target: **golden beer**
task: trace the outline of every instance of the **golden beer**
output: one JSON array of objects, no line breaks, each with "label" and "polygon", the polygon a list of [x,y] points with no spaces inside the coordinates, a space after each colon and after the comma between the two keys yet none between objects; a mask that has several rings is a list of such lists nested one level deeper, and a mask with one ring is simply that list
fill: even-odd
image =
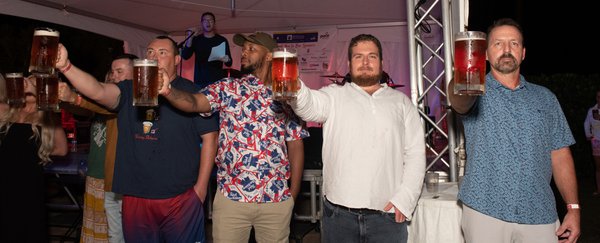
[{"label": "golden beer", "polygon": [[158,106],[158,87],[159,83],[158,66],[157,60],[143,59],[134,59],[133,88],[133,106]]},{"label": "golden beer", "polygon": [[29,68],[29,72],[34,73],[48,73],[53,74],[55,65],[57,60],[59,37],[59,32],[55,30],[48,28],[36,28],[34,32],[32,44],[30,64]]},{"label": "golden beer", "polygon": [[44,110],[59,111],[59,102],[58,93],[59,87],[58,82],[58,76],[55,74],[49,74],[35,73],[34,75],[36,80],[37,106],[38,110]]},{"label": "golden beer", "polygon": [[296,98],[297,92],[299,90],[300,86],[298,79],[299,72],[298,61],[296,50],[288,48],[275,48],[273,52],[272,69],[272,84],[273,98],[277,100],[288,100]]},{"label": "golden beer", "polygon": [[472,31],[460,32],[456,34],[454,60],[454,93],[461,95],[482,95],[485,91],[486,59],[486,51],[487,45],[486,38],[486,34],[482,32]]},{"label": "golden beer", "polygon": [[5,79],[6,81],[6,87],[7,103],[9,106],[18,108],[23,106],[25,104],[24,83],[23,73],[6,73]]}]

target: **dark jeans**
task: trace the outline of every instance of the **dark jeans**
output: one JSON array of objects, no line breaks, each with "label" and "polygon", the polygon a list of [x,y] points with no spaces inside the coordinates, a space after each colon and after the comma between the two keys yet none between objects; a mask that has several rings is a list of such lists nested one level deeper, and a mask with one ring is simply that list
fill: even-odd
[{"label": "dark jeans", "polygon": [[408,237],[406,221],[402,223],[396,223],[394,213],[386,213],[381,211],[369,210],[349,209],[342,206],[335,205],[325,199],[323,202],[323,227],[322,231],[324,243],[382,243],[393,242],[406,243]]}]

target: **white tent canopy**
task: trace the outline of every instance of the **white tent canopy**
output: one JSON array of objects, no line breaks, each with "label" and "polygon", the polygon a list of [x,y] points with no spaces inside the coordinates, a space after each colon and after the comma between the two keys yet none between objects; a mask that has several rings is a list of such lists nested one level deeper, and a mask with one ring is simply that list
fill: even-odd
[{"label": "white tent canopy", "polygon": [[[64,25],[92,32],[125,41],[125,51],[142,57],[147,43],[157,35],[169,34],[179,41],[183,40],[184,30],[198,28],[200,14],[208,10],[216,15],[218,32],[230,39],[234,68],[239,68],[239,51],[231,41],[232,33],[250,33],[256,31],[274,32],[333,31],[338,34],[331,47],[333,51],[329,67],[319,73],[304,74],[305,80],[315,88],[326,84],[330,81],[318,76],[337,72],[343,74],[347,71],[345,53],[349,39],[360,32],[374,34],[382,41],[384,50],[384,68],[397,83],[407,84],[403,91],[409,94],[408,75],[409,71],[407,42],[406,7],[406,0],[374,0],[370,1],[348,0],[344,1],[322,0],[289,1],[271,0],[139,0],[111,0],[95,1],[73,0],[0,0],[0,14],[10,15],[40,20]],[[430,34],[431,38],[441,37],[440,31]],[[184,63],[184,68],[189,69]]]},{"label": "white tent canopy", "polygon": [[[44,6],[55,9],[64,14],[77,14],[103,20],[153,32],[177,35],[185,30],[199,25],[201,13],[209,11],[216,15],[218,28],[220,33],[253,32],[258,30],[289,29],[300,27],[329,25],[395,22],[402,22],[406,20],[406,0],[374,0],[370,1],[348,0],[343,1],[327,0],[312,0],[292,1],[270,0],[104,0],[100,1],[80,0],[27,0],[21,1],[9,0],[1,0],[2,5],[15,5],[16,9],[26,7],[31,12],[36,13],[38,9],[30,9],[32,5]],[[26,2],[31,4],[18,3],[15,2]],[[30,17],[37,18],[36,14]],[[7,11],[2,8],[1,12]]]},{"label": "white tent canopy", "polygon": [[159,33],[156,33],[110,22],[95,18],[78,15],[52,8],[26,2],[22,1],[8,0],[0,0],[0,13],[3,14],[33,19],[59,24],[96,33],[102,35],[125,41],[129,52],[137,54],[142,53],[149,40],[155,37]]}]

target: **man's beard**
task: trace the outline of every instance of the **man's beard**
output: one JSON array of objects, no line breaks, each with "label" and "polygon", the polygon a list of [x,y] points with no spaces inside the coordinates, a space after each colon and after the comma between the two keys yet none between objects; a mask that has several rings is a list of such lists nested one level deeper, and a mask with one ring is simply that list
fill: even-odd
[{"label": "man's beard", "polygon": [[[509,53],[506,53],[497,59],[497,61],[491,66],[498,71],[503,74],[507,74],[515,72],[519,67],[517,60],[513,55]],[[512,61],[501,60],[505,58],[510,58],[511,60]]]},{"label": "man's beard", "polygon": [[[371,86],[379,83],[381,79],[382,75],[381,69],[377,74],[374,75],[362,74],[357,75],[351,74],[351,78],[352,82],[356,83],[358,86],[363,87]],[[365,69],[372,72],[372,68],[368,67],[363,67],[365,68],[361,68],[358,70],[359,72]]]},{"label": "man's beard", "polygon": [[245,66],[243,64],[241,67],[241,73],[245,75],[246,74],[253,74],[254,72],[262,67],[264,62],[264,57],[258,59],[257,62],[251,63]]}]

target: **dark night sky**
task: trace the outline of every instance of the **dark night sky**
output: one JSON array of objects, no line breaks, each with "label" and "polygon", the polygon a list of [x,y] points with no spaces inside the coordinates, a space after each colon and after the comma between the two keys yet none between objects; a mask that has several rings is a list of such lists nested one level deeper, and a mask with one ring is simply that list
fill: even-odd
[{"label": "dark night sky", "polygon": [[600,23],[600,12],[591,6],[582,6],[588,2],[574,1],[564,1],[552,4],[545,1],[503,0],[470,0],[469,30],[486,31],[488,26],[496,19],[504,17],[513,18],[521,24],[524,30],[526,53],[526,57],[521,69],[523,74],[545,74],[568,73],[591,74],[600,73],[600,52],[598,41],[591,36],[599,34],[597,30]]}]

